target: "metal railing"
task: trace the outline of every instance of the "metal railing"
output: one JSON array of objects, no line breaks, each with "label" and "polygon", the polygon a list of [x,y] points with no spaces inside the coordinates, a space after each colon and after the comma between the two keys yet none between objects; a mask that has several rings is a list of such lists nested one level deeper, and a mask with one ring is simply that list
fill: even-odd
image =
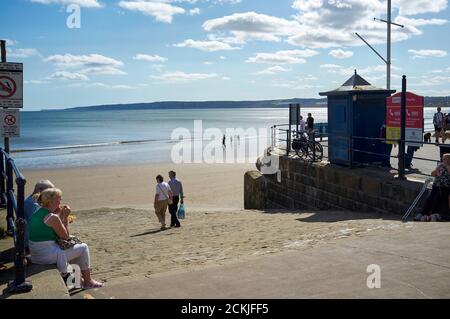
[{"label": "metal railing", "polygon": [[[0,148],[0,180],[1,202],[6,205],[7,211],[7,221],[8,233],[12,235],[14,241],[15,253],[14,261],[15,271],[15,279],[8,284],[8,293],[28,292],[32,289],[32,285],[25,280],[25,269],[24,265],[25,261],[25,238],[26,224],[24,210],[24,197],[26,180],[16,166],[14,161],[6,151]],[[14,190],[14,174],[15,176],[15,182],[17,186],[17,199]]]},{"label": "metal railing", "polygon": [[[369,142],[381,143],[392,142],[400,145],[402,143],[406,144],[411,143],[430,145],[435,145],[435,143],[420,142],[407,140],[403,141],[399,139],[397,140],[391,140],[384,138],[377,138],[358,136],[342,136],[334,135],[334,137],[339,138],[346,139],[348,147],[344,149],[349,151],[349,166],[352,167],[356,165],[363,165],[368,166],[368,163],[361,163],[355,160],[353,156],[354,153],[359,153],[377,156],[385,158],[386,157],[397,159],[399,160],[399,168],[390,168],[398,172],[400,176],[405,175],[405,166],[400,163],[406,159],[407,154],[391,155],[355,148],[355,141],[360,140],[365,140]],[[277,149],[282,151],[288,156],[292,156],[291,148],[293,136],[295,136],[299,133],[294,129],[290,129],[288,124],[282,124],[278,125],[271,126],[272,134],[272,149]],[[309,137],[314,140],[319,139],[321,140],[329,138],[328,133],[314,132]],[[422,161],[431,162],[435,163],[436,159],[413,156],[412,159]],[[418,171],[414,171],[414,174],[430,177],[430,174],[426,174]],[[322,159],[329,159],[329,155],[324,154]],[[324,148],[329,148],[329,145],[325,144],[320,145]],[[338,149],[343,149],[345,148],[334,147]]]}]

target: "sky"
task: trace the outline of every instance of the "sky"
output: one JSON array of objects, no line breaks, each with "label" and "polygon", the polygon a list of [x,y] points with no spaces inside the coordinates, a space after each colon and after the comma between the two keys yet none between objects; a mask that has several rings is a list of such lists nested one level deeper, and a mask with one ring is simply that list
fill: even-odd
[{"label": "sky", "polygon": [[[300,98],[319,98],[319,92],[335,89],[345,82],[356,71],[374,86],[386,88],[386,64],[354,34],[359,34],[386,59],[387,24],[373,19],[387,19],[387,2],[378,0],[31,0],[0,0],[0,39],[7,39],[7,61],[24,63],[24,111],[94,105],[167,101],[254,100]],[[392,21],[405,27],[392,26],[392,65],[391,88],[400,90],[402,74],[408,78],[408,90],[420,95],[431,96],[450,96],[450,15],[447,0],[392,0]]]}]

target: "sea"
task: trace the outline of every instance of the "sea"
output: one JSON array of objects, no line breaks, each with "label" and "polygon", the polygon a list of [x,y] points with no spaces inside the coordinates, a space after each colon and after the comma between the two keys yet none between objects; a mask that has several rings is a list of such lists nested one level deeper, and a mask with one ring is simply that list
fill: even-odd
[{"label": "sea", "polygon": [[[211,136],[205,136],[209,129],[215,129],[216,135],[226,135],[226,142],[228,149],[234,143],[255,142],[263,129],[270,135],[270,126],[288,123],[288,108],[247,108],[219,109],[162,109],[140,110],[90,111],[85,110],[69,111],[20,111],[20,137],[10,139],[10,148],[17,167],[21,170],[95,166],[120,165],[152,163],[169,163],[173,158],[173,148],[181,142],[185,143],[202,140],[202,148],[212,143]],[[327,123],[327,108],[302,108],[301,112],[305,118],[308,112],[312,113],[316,123]],[[425,130],[431,130],[434,108],[425,108]],[[245,129],[248,134],[226,133],[234,129]],[[202,134],[194,136],[194,125],[201,128]],[[178,136],[174,136],[176,132],[184,132],[183,140]],[[264,147],[271,143],[270,136],[265,143]],[[254,162],[254,157],[246,160]],[[222,143],[220,136],[217,143]]]}]

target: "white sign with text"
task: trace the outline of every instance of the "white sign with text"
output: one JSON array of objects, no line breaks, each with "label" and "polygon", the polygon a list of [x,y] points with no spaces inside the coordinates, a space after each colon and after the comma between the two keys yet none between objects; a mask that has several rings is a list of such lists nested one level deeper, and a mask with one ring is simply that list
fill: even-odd
[{"label": "white sign with text", "polygon": [[1,111],[0,109],[1,114],[0,118],[1,122],[1,132],[3,137],[20,137],[19,114],[19,109],[2,109]]}]

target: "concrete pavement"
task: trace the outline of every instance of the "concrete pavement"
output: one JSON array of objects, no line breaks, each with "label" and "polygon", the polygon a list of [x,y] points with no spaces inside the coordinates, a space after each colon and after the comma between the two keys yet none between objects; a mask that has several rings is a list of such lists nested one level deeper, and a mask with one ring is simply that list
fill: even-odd
[{"label": "concrete pavement", "polygon": [[[450,298],[450,258],[449,239],[450,231],[448,223],[410,223],[411,227],[392,230],[376,230],[363,237],[352,237],[315,247],[302,250],[295,250],[262,257],[256,257],[232,264],[210,267],[193,271],[164,273],[146,278],[124,278],[124,282],[106,284],[103,288],[80,293],[71,298],[84,298],[86,293],[95,298],[185,298],[193,299],[216,298],[275,298],[292,299],[301,298]],[[379,265],[381,288],[368,289],[367,282],[375,273],[373,269],[368,272],[368,265]]]}]

